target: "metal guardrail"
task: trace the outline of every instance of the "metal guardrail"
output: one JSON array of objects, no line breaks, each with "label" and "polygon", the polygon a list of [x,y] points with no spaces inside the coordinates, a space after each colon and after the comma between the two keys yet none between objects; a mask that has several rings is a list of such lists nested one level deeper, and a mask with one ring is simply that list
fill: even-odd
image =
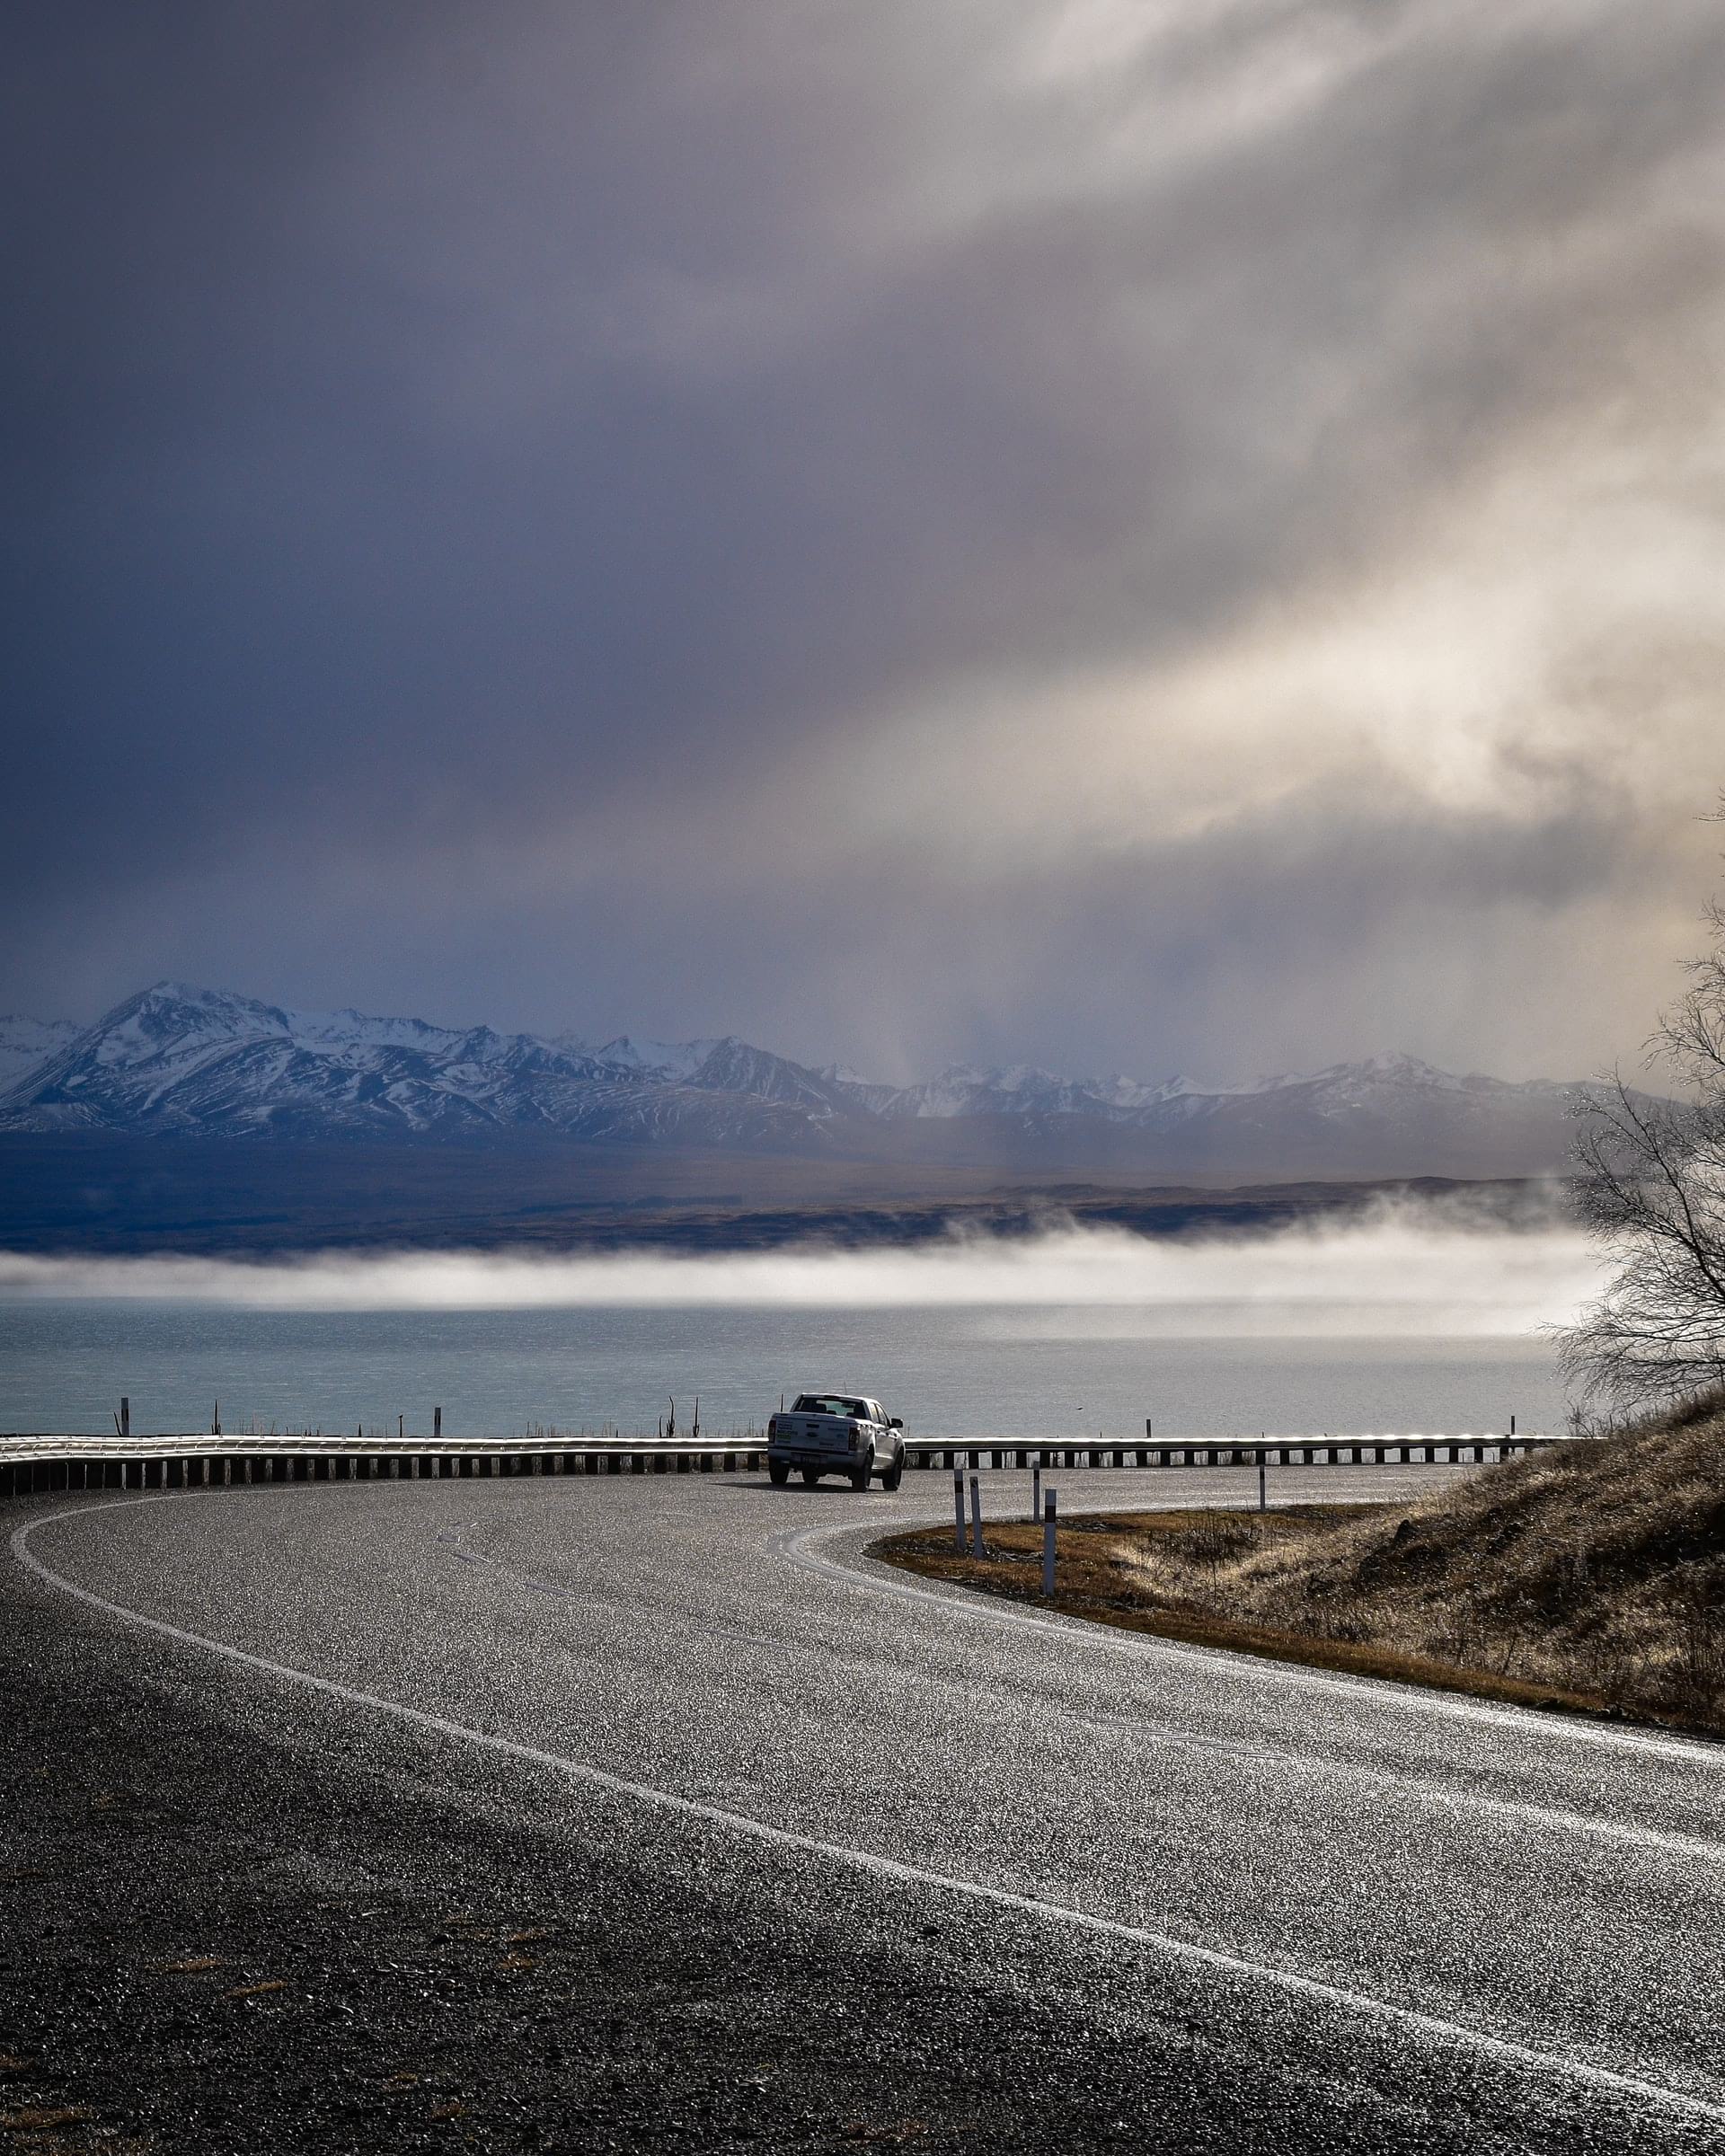
[{"label": "metal guardrail", "polygon": [[0,1440],[0,1497],[72,1489],[165,1489],[311,1482],[644,1472],[732,1472],[765,1470],[765,1446],[712,1441],[640,1445],[587,1444],[575,1446],[510,1440],[379,1441],[136,1436],[128,1440],[40,1441],[25,1450],[14,1440]]},{"label": "metal guardrail", "polygon": [[1046,1443],[931,1443],[909,1448],[926,1456],[909,1460],[910,1466],[1154,1469],[1280,1465],[1480,1464],[1570,1442],[1568,1436],[1532,1434],[1267,1435],[1257,1438],[1198,1437],[1119,1444],[1107,1440]]},{"label": "metal guardrail", "polygon": [[279,1454],[339,1456],[428,1454],[440,1456],[497,1452],[548,1454],[622,1452],[709,1454],[765,1449],[765,1433],[747,1431],[717,1436],[666,1438],[609,1436],[453,1436],[411,1433],[362,1436],[288,1433],[267,1435],[189,1433],[65,1434],[0,1433],[0,1460],[45,1456],[86,1458],[222,1454],[270,1456]]},{"label": "metal guardrail", "polygon": [[[668,1472],[761,1472],[767,1462],[765,1440],[426,1438],[409,1434],[393,1440],[305,1436],[233,1437],[192,1433],[96,1436],[18,1434],[0,1436],[0,1498],[61,1490],[229,1487],[312,1481],[483,1478]],[[1141,1469],[1349,1465],[1481,1464],[1570,1441],[1544,1434],[1496,1435],[1361,1435],[1171,1439],[1151,1443],[913,1440],[906,1447],[909,1469]]]}]

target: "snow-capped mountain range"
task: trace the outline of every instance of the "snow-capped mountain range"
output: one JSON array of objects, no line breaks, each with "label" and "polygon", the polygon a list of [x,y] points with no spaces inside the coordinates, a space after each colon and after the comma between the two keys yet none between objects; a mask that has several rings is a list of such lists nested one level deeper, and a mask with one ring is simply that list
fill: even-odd
[{"label": "snow-capped mountain range", "polygon": [[131,997],[87,1029],[15,1018],[0,1020],[0,1132],[494,1141],[529,1135],[777,1153],[1023,1166],[1060,1163],[1184,1173],[1308,1175],[1528,1174],[1561,1165],[1573,1086],[1455,1075],[1398,1055],[1222,1088],[1184,1080],[1075,1079],[1026,1066],[993,1070],[957,1065],[925,1083],[893,1087],[836,1068],[813,1069],[731,1038],[670,1043],[618,1038],[596,1047],[574,1038],[438,1028],[417,1020],[292,1012],[240,995],[164,982]]},{"label": "snow-capped mountain range", "polygon": [[77,1038],[81,1029],[71,1021],[45,1021],[9,1015],[0,1015],[0,1096]]}]

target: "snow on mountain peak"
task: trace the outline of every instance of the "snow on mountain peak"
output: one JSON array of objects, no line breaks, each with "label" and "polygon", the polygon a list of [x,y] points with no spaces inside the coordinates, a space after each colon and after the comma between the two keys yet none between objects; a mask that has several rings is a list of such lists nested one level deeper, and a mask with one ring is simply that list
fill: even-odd
[{"label": "snow on mountain peak", "polygon": [[15,1130],[484,1137],[516,1130],[611,1141],[683,1143],[757,1151],[857,1149],[860,1157],[880,1158],[880,1127],[908,1118],[964,1122],[953,1142],[1009,1162],[1132,1161],[1171,1171],[1402,1173],[1540,1171],[1561,1165],[1568,1142],[1566,1088],[1448,1074],[1407,1054],[1385,1053],[1311,1074],[1215,1086],[1187,1078],[1066,1077],[1033,1065],[954,1065],[920,1085],[871,1084],[838,1065],[818,1071],[730,1037],[670,1042],[624,1035],[595,1049],[576,1039],[439,1027],[417,1019],[292,1011],[237,994],[164,980],[119,1005],[90,1029],[0,1020],[0,1124]]},{"label": "snow on mountain peak", "polygon": [[82,1029],[70,1021],[42,1021],[22,1016],[0,1014],[0,1094],[11,1089],[69,1045]]},{"label": "snow on mountain peak", "polygon": [[687,1080],[724,1042],[717,1038],[699,1039],[677,1043],[622,1036],[592,1051],[596,1060],[639,1073],[658,1074],[680,1081]]}]

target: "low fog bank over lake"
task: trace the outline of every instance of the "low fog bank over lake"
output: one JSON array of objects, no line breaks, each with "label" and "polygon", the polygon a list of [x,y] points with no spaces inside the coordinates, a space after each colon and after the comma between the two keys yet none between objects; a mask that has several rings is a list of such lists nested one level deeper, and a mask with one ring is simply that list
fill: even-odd
[{"label": "low fog bank over lake", "polygon": [[697,1394],[709,1429],[757,1426],[786,1391],[839,1384],[879,1393],[919,1434],[1045,1436],[1141,1433],[1147,1415],[1163,1433],[1480,1430],[1562,1427],[1564,1411],[1543,1324],[1564,1321],[1595,1286],[1595,1263],[1579,1233],[1552,1229],[1514,1233],[1391,1214],[1345,1227],[1295,1228],[1248,1241],[1176,1243],[1084,1231],[1019,1242],[959,1241],[925,1250],[818,1250],[694,1257],[408,1253],[248,1264],[201,1259],[0,1259],[0,1429],[102,1431],[125,1392],[137,1429],[206,1429],[219,1399],[225,1428],[429,1428],[434,1405],[453,1434],[655,1427],[674,1395],[686,1426]]}]

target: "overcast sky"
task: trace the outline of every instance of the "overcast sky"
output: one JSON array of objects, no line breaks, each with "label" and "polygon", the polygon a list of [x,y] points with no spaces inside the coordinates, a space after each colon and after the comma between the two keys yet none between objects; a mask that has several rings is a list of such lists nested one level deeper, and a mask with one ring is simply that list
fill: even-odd
[{"label": "overcast sky", "polygon": [[163,974],[272,997],[589,1035],[723,1032],[900,1078],[960,1057],[1219,1078],[1402,1047],[1459,1067],[1566,1076],[1637,1050],[1715,882],[1719,831],[1697,821],[1724,782],[1725,11],[1716,1],[864,0],[688,0],[686,5],[13,0],[0,35],[5,694],[1,1007],[84,1018]]}]

